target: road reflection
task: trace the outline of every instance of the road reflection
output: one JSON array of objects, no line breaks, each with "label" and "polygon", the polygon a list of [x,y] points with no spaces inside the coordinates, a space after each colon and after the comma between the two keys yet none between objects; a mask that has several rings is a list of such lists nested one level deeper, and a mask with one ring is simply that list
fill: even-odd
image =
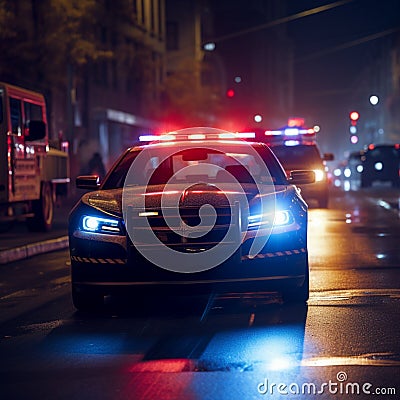
[{"label": "road reflection", "polygon": [[96,367],[107,368],[114,366],[120,370],[122,375],[131,376],[126,385],[128,397],[141,398],[149,388],[149,373],[204,372],[229,371],[272,371],[285,373],[289,370],[295,372],[299,369],[302,361],[306,319],[308,310],[307,305],[283,305],[270,294],[254,294],[239,295],[234,294],[216,298],[208,308],[206,314],[188,311],[189,299],[184,300],[184,307],[177,306],[176,300],[165,302],[159,307],[149,307],[138,316],[127,307],[120,309],[110,308],[97,315],[74,314],[70,319],[49,333],[41,345],[42,352],[63,359],[65,363],[83,367]]}]

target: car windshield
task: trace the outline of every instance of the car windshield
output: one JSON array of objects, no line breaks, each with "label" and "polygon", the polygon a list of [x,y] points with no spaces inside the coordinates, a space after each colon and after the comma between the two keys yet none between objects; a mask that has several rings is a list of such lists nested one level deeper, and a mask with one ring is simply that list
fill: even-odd
[{"label": "car windshield", "polygon": [[321,164],[321,158],[317,148],[314,146],[309,145],[287,146],[281,145],[283,146],[274,146],[272,149],[275,154],[279,160],[285,168],[303,168],[310,167]]},{"label": "car windshield", "polygon": [[103,189],[123,188],[129,168],[140,153],[144,151],[144,168],[134,175],[134,184],[145,185],[166,184],[172,177],[172,183],[203,182],[213,183],[222,182],[230,182],[233,177],[241,183],[282,184],[287,184],[286,177],[281,167],[272,153],[265,145],[236,145],[230,146],[226,144],[212,144],[211,148],[179,146],[172,153],[170,148],[158,146],[151,146],[143,148],[134,148],[126,153],[125,155],[115,167],[103,185]]}]

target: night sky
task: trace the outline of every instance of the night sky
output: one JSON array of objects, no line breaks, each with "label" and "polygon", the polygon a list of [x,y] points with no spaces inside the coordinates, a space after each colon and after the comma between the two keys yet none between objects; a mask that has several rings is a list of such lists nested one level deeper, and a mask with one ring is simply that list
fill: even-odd
[{"label": "night sky", "polygon": [[[376,77],[370,72],[372,64],[382,57],[382,42],[388,38],[394,38],[393,34],[363,43],[352,44],[371,35],[381,33],[394,28],[400,28],[400,0],[354,0],[327,11],[290,22],[288,26],[290,34],[295,46],[295,107],[299,114],[311,115],[322,127],[320,142],[325,151],[333,150],[339,155],[349,148],[347,131],[348,127],[348,112],[354,109],[360,110],[361,116],[364,110],[368,111],[368,93],[377,92]],[[330,1],[303,0],[298,1],[288,0],[288,15],[334,2]],[[389,60],[379,60],[384,63]]]},{"label": "night sky", "polygon": [[[374,93],[379,94],[383,79],[377,72],[377,65],[390,63],[387,54],[383,56],[383,47],[389,45],[395,34],[384,34],[389,30],[397,28],[400,35],[400,0],[287,0],[285,14],[281,17],[290,16],[325,5],[338,5],[332,9],[290,21],[286,23],[287,32],[294,49],[294,116],[305,117],[309,125],[317,124],[322,127],[318,142],[324,152],[334,152],[338,160],[345,157],[346,152],[358,150],[349,142],[349,112],[355,110],[361,112],[360,124],[370,118],[371,111],[369,101],[369,95]],[[261,4],[267,8],[268,0],[263,3],[248,3],[244,0],[217,0],[212,3],[217,13],[216,38],[238,32],[242,32],[265,23],[262,15],[251,9],[250,5]],[[232,46],[232,55],[227,65],[234,65],[245,77],[246,59],[243,50],[238,46],[262,46],[262,40],[270,34],[268,28],[226,40],[221,43],[217,42],[217,46]],[[369,35],[382,34],[381,38],[370,40]],[[277,129],[275,125],[268,129]]]}]

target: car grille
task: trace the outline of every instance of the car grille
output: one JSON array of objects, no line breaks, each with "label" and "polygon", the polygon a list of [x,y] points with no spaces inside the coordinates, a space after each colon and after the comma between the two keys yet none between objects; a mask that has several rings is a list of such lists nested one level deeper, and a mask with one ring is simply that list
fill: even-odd
[{"label": "car grille", "polygon": [[[199,213],[199,207],[179,207],[180,218],[172,215],[168,209],[158,209],[146,210],[149,216],[139,216],[139,211],[134,209],[130,210],[130,218],[133,218],[133,241],[135,245],[142,246],[152,246],[156,247],[165,246],[180,252],[198,252],[205,251],[215,246],[228,237],[227,233],[235,218],[231,211],[230,207],[213,207],[216,213],[215,225],[208,225],[200,226],[201,219]],[[152,232],[159,240],[158,245],[153,241],[149,235],[149,225]],[[192,232],[190,228],[184,226],[194,227]],[[207,213],[204,219],[207,222]],[[228,235],[230,239],[234,236]]]}]

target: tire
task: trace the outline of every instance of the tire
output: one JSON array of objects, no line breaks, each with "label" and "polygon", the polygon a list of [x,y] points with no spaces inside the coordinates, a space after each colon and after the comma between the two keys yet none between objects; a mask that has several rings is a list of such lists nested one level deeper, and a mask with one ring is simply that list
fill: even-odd
[{"label": "tire", "polygon": [[104,297],[98,293],[84,292],[78,291],[73,285],[72,290],[72,298],[73,304],[76,309],[80,311],[84,311],[89,312],[103,309],[104,303]]},{"label": "tire", "polygon": [[303,284],[299,287],[293,287],[286,289],[285,288],[282,292],[282,298],[285,304],[286,303],[305,303],[308,301],[309,297],[309,270],[308,265],[307,265],[305,277]]},{"label": "tire", "polygon": [[54,199],[52,185],[48,182],[43,182],[41,186],[41,194],[40,199],[33,202],[32,206],[32,210],[34,214],[33,218],[28,219],[28,229],[32,231],[38,231],[45,232],[51,230],[53,220],[54,210]]}]

